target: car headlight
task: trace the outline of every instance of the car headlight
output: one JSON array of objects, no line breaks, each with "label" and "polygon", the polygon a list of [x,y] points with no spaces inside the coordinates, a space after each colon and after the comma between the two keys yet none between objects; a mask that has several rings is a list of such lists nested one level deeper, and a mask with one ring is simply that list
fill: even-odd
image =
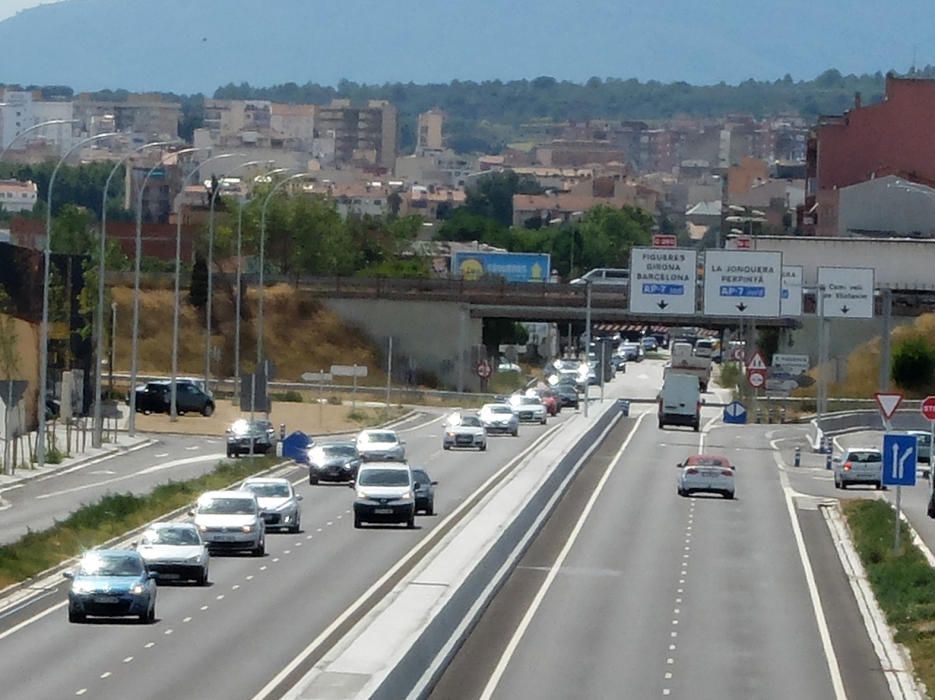
[{"label": "car headlight", "polygon": [[186,561],[190,563],[196,563],[200,561],[201,557],[201,555],[194,555],[190,557],[186,560]]},{"label": "car headlight", "polygon": [[448,431],[450,432],[446,432],[446,437],[454,438],[456,433]]},{"label": "car headlight", "polygon": [[203,524],[199,524],[198,526],[198,530],[201,532],[206,532],[208,528],[207,527],[207,526]]},{"label": "car headlight", "polygon": [[141,584],[135,584],[129,591],[134,595],[142,595],[144,592],[144,586]]},{"label": "car headlight", "polygon": [[365,500],[369,500],[367,495],[365,491],[360,490],[356,490],[356,496],[358,499]]},{"label": "car headlight", "polygon": [[414,496],[413,491],[410,490],[395,500],[396,503],[406,503],[410,502],[414,500]]},{"label": "car headlight", "polygon": [[256,525],[254,524],[249,524],[247,525],[243,525],[241,529],[242,529],[243,532],[248,533],[252,532],[256,529]]}]

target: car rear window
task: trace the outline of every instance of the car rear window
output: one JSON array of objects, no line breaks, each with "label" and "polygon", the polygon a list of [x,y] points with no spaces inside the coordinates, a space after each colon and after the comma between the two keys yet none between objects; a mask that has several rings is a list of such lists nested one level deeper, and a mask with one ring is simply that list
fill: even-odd
[{"label": "car rear window", "polygon": [[847,456],[847,461],[858,463],[870,463],[881,462],[882,458],[880,453],[875,451],[850,451]]}]

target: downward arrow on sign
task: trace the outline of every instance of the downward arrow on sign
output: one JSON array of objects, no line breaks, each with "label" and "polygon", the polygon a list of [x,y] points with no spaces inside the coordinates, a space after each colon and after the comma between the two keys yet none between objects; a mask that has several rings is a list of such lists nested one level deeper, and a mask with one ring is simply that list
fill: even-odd
[{"label": "downward arrow on sign", "polygon": [[849,312],[849,308],[845,305],[846,306],[842,306],[841,309],[842,313],[846,314]]},{"label": "downward arrow on sign", "polygon": [[658,302],[657,306],[662,310],[664,310],[668,305],[668,303],[664,300],[662,300]]},{"label": "downward arrow on sign", "polygon": [[738,304],[737,303],[736,307],[738,310],[742,312],[746,310],[747,306],[742,302]]}]

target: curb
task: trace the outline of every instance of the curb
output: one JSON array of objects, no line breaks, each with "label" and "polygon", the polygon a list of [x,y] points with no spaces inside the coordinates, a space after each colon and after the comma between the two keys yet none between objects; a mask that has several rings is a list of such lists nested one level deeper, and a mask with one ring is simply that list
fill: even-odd
[{"label": "curb", "polygon": [[905,647],[896,643],[891,630],[869,584],[865,570],[854,546],[837,502],[819,504],[819,510],[825,519],[843,569],[852,590],[867,632],[893,697],[902,700],[922,700],[926,697],[915,682],[911,659]]}]

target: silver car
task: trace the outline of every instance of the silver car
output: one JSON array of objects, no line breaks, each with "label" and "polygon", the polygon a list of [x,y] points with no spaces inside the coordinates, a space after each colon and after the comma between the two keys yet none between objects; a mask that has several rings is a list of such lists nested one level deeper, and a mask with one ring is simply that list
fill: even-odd
[{"label": "silver car", "polygon": [[362,461],[405,461],[405,443],[399,437],[395,431],[386,429],[367,429],[360,432],[357,437],[356,446],[359,455]]},{"label": "silver car", "polygon": [[878,490],[885,488],[882,482],[883,461],[881,450],[872,448],[851,448],[834,457],[832,461],[835,488],[845,489],[850,485],[864,484],[873,486]]},{"label": "silver car", "polygon": [[190,513],[203,539],[211,550],[248,550],[255,556],[265,556],[265,524],[255,494],[249,491],[208,491],[199,497],[194,508]]},{"label": "silver car", "polygon": [[481,409],[479,416],[482,424],[488,433],[492,433],[497,432],[510,434],[515,437],[518,435],[519,420],[517,415],[510,405],[502,403],[485,404]]},{"label": "silver car", "polygon": [[481,420],[477,415],[469,414],[455,414],[447,423],[443,438],[443,449],[449,450],[453,447],[466,447],[477,448],[481,451],[487,450],[487,433]]},{"label": "silver car", "polygon": [[513,395],[510,399],[510,403],[520,422],[536,422],[542,424],[546,424],[547,420],[547,409],[538,396]]},{"label": "silver car", "polygon": [[144,532],[136,547],[146,564],[148,570],[155,573],[158,581],[187,580],[195,581],[199,585],[206,585],[208,581],[210,556],[206,545],[202,539],[196,526],[192,523],[167,522],[154,524]]},{"label": "silver car", "polygon": [[299,504],[303,497],[296,493],[291,482],[284,478],[260,477],[253,477],[245,480],[241,486],[242,490],[249,491],[255,494],[264,522],[267,529],[273,528],[284,529],[292,533],[298,533],[301,528],[301,510]]}]

